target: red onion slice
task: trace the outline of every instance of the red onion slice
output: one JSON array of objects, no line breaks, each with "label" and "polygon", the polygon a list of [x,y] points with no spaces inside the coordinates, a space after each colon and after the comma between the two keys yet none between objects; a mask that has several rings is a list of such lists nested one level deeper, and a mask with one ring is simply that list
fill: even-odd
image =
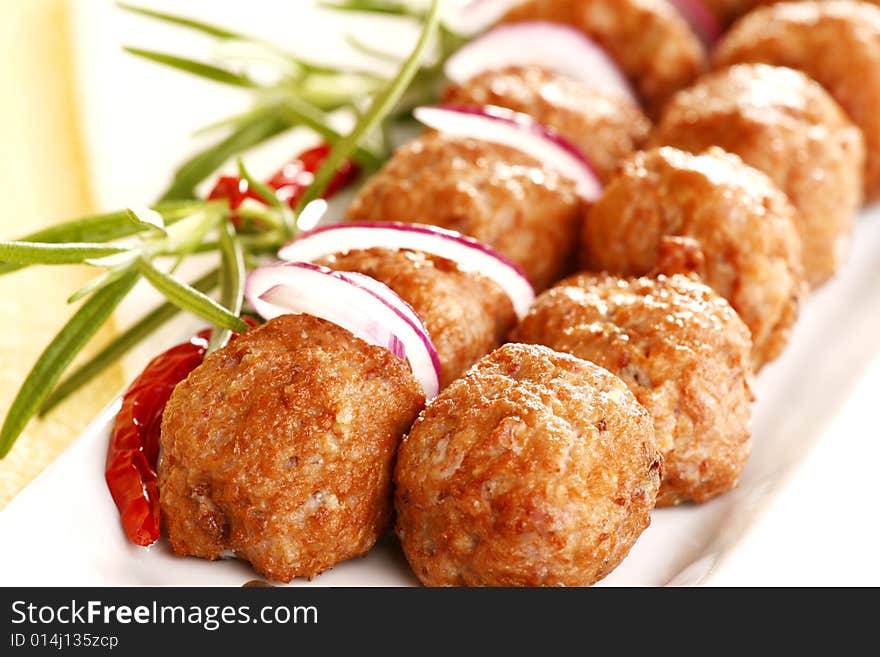
[{"label": "red onion slice", "polygon": [[389,288],[372,279],[367,284],[361,275],[335,272],[306,262],[273,264],[255,269],[248,276],[245,288],[246,297],[257,312],[266,320],[285,314],[307,314],[335,323],[368,343],[385,348],[409,363],[413,374],[423,387],[427,400],[433,399],[439,392],[440,368],[439,358],[426,329],[410,307]]},{"label": "red onion slice", "polygon": [[506,109],[492,106],[473,108],[453,106],[424,106],[414,109],[415,118],[428,127],[453,135],[473,138],[514,148],[531,156],[574,182],[580,196],[590,201],[596,200],[601,193],[602,187],[599,178],[590,162],[579,149],[557,133],[538,123],[529,116]]},{"label": "red onion slice", "polygon": [[579,30],[564,24],[540,21],[503,24],[494,28],[466,44],[447,60],[444,70],[446,75],[453,83],[462,84],[483,72],[513,66],[537,66],[583,82],[593,88],[622,94],[638,105],[638,99],[629,82],[603,48]]},{"label": "red onion slice", "polygon": [[456,232],[425,224],[387,223],[365,223],[339,224],[321,227],[302,234],[284,246],[277,254],[281,260],[309,262],[324,256],[356,250],[381,247],[395,249],[411,249],[451,260],[464,270],[479,273],[495,283],[508,295],[519,319],[523,318],[534,300],[534,290],[525,273],[521,268],[479,241]]},{"label": "red onion slice", "polygon": [[721,36],[723,32],[721,23],[712,11],[700,0],[668,0],[679,12],[706,46],[712,46]]}]

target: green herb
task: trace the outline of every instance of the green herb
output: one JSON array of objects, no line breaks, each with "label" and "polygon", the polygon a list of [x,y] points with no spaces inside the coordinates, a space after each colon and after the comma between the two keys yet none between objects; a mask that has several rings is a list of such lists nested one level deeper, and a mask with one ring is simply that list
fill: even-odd
[{"label": "green herb", "polygon": [[155,267],[153,263],[141,257],[138,261],[138,270],[151,285],[171,302],[184,310],[188,311],[218,327],[236,331],[246,330],[248,326],[245,322],[212,299],[204,294]]},{"label": "green herb", "polygon": [[98,243],[56,244],[35,242],[7,241],[0,241],[0,262],[21,265],[57,265],[83,263],[87,260],[127,252],[125,248],[108,246]]},{"label": "green herb", "polygon": [[247,76],[212,65],[182,57],[160,52],[131,47],[125,47],[126,52],[142,58],[217,82],[229,85],[243,87],[254,87],[259,86],[251,80]]},{"label": "green herb", "polygon": [[[220,272],[221,296],[221,303],[229,312],[237,317],[241,314],[244,298],[245,271],[244,252],[242,246],[231,224],[227,223],[219,229],[220,237],[219,241],[222,261]],[[224,347],[233,333],[230,329],[214,329],[209,345],[209,352]]]},{"label": "green herb", "polygon": [[[45,400],[39,410],[39,416],[43,416],[68,397],[98,376],[143,340],[180,313],[180,308],[169,301],[156,308],[115,338],[97,354],[78,368],[59,384]],[[218,270],[214,270],[192,283],[192,287],[205,294],[217,286],[219,278]]]},{"label": "green herb", "polygon": [[[387,135],[411,103],[432,100],[439,66],[420,67],[430,43],[446,41],[439,20],[439,0],[433,0],[427,13],[416,13],[382,6],[381,11],[425,20],[417,44],[392,77],[386,81],[369,72],[338,68],[305,61],[265,41],[188,18],[127,5],[126,10],[189,29],[224,42],[246,42],[262,52],[272,54],[278,68],[278,84],[258,88],[231,55],[210,64],[152,50],[128,48],[131,53],[179,71],[242,88],[254,95],[253,107],[210,128],[225,131],[215,143],[180,165],[161,200],[150,208],[134,208],[84,217],[37,231],[15,241],[0,242],[0,275],[31,265],[85,264],[105,270],[69,297],[82,304],[45,350],[23,383],[0,430],[0,457],[6,455],[34,413],[45,414],[104,370],[183,309],[215,325],[210,349],[220,348],[232,333],[249,327],[241,319],[247,265],[256,263],[261,255],[275,252],[296,230],[297,213],[310,201],[321,197],[344,161],[353,160],[366,170],[378,168],[392,147]],[[295,212],[270,187],[253,178],[239,156],[239,173],[266,205],[249,201],[236,208],[237,228],[229,221],[233,214],[227,200],[205,201],[196,199],[196,188],[233,158],[275,136],[295,128],[308,128],[333,146]],[[162,294],[166,300],[62,380],[70,364],[141,277]],[[194,254],[218,254],[220,268],[188,285],[173,274],[182,261]],[[353,130],[341,135],[334,126],[330,112],[342,110],[357,117]],[[380,3],[358,3],[359,8],[375,11]],[[373,47],[356,39],[355,46],[367,53]],[[207,294],[220,285],[220,302]]]},{"label": "green herb", "polygon": [[402,65],[397,75],[390,82],[385,90],[374,98],[368,109],[360,119],[347,137],[335,145],[316,173],[313,182],[299,200],[296,210],[298,215],[308,203],[321,197],[341,165],[349,158],[355,146],[393,109],[417,73],[421,59],[438,27],[440,4],[439,0],[433,0],[420,37],[414,49]]},{"label": "green herb", "polygon": [[110,316],[113,311],[132,288],[138,279],[137,273],[131,272],[123,278],[92,296],[72,317],[43,352],[30,372],[10,407],[0,432],[0,459],[8,453],[28,422],[46,398],[72,361]]}]

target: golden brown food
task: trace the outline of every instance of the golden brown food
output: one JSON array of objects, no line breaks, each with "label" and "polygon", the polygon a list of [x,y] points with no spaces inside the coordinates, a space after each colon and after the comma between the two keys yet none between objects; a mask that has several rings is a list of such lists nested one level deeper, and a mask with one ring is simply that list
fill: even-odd
[{"label": "golden brown food", "polygon": [[530,115],[538,122],[555,130],[579,148],[594,166],[601,179],[606,180],[621,162],[644,144],[651,127],[650,121],[634,103],[622,95],[595,89],[581,82],[535,67],[513,67],[502,70],[485,72],[462,85],[450,87],[446,92],[445,103],[466,106],[497,105]]},{"label": "golden brown food", "polygon": [[451,261],[420,252],[376,248],[367,250],[358,250],[321,259],[318,263],[337,270],[357,272],[370,276],[387,285],[411,306],[424,323],[438,353],[441,365],[441,386],[444,387],[457,378],[480,358],[500,345],[517,320],[510,299],[498,285],[477,273],[464,271]]},{"label": "golden brown food", "polygon": [[800,239],[795,224],[796,212],[788,200],[764,174],[746,165],[737,157],[716,149],[697,156],[668,147],[637,154],[607,186],[603,195],[585,215],[583,247],[585,264],[594,271],[606,271],[625,276],[642,276],[651,272],[680,273],[682,261],[731,303],[751,331],[753,340],[752,363],[756,370],[777,356],[786,344],[806,289],[802,276]]},{"label": "golden brown food", "polygon": [[371,346],[334,324],[307,315],[286,315],[248,332],[208,357],[174,391],[163,416],[159,473],[160,503],[168,536],[175,553],[217,560],[229,551],[252,564],[258,573],[274,580],[288,581],[297,576],[312,577],[339,562],[367,552],[390,522],[393,459],[399,442],[423,406],[424,394],[405,363],[383,348]]},{"label": "golden brown food", "polygon": [[861,2],[799,2],[771,6],[754,11],[736,24],[718,46],[714,56],[714,65],[719,68],[742,62],[761,62],[794,68],[802,71],[825,87],[863,132],[867,147],[867,164],[865,178],[865,194],[870,199],[880,198],[880,8]]},{"label": "golden brown food", "polygon": [[762,65],[739,65],[704,77],[692,87],[677,94],[668,105],[651,139],[653,146],[668,145],[697,153],[715,145],[739,156],[748,164],[766,173],[788,196],[798,211],[798,226],[803,244],[804,274],[814,288],[829,279],[844,261],[856,213],[861,208],[865,151],[862,135],[831,97],[815,82],[792,69]]},{"label": "golden brown food", "polygon": [[[788,2],[800,2],[805,0],[701,0],[702,3],[721,21],[722,25],[727,25],[744,15],[761,6],[767,5],[778,4],[783,1]],[[863,0],[873,4],[880,4],[880,0]],[[822,1],[836,1],[834,0],[819,0]]]},{"label": "golden brown food", "polygon": [[692,82],[705,67],[705,53],[699,40],[676,10],[664,0],[529,0],[512,9],[503,20],[510,22],[542,20],[569,24],[579,29],[605,49],[626,76],[632,80],[641,95],[654,110],[658,110],[672,93]]},{"label": "golden brown food", "polygon": [[653,418],[656,440],[664,458],[664,472],[657,503],[664,506],[690,500],[701,503],[733,489],[750,453],[750,424],[752,395],[751,342],[749,330],[726,300],[702,283],[684,276],[626,279],[604,275],[584,274],[570,278],[542,294],[510,338],[514,341],[539,344],[599,364],[622,379]]},{"label": "golden brown food", "polygon": [[591,363],[538,346],[507,344],[483,359],[463,378],[453,383],[426,409],[400,447],[395,474],[396,487],[397,531],[415,574],[428,586],[589,586],[618,566],[648,524],[659,486],[662,457],[655,445],[651,418],[621,380]]},{"label": "golden brown food", "polygon": [[519,150],[474,139],[447,136],[430,131],[398,149],[387,164],[368,181],[348,210],[349,219],[360,221],[393,221],[430,224],[457,231],[476,238],[511,259],[525,270],[536,289],[544,289],[571,271],[577,240],[581,204],[573,183]]}]

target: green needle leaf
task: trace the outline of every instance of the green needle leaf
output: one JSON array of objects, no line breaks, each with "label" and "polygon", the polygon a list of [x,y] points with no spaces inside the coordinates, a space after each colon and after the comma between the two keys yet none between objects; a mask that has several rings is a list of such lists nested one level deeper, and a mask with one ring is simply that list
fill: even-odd
[{"label": "green needle leaf", "polygon": [[157,291],[161,292],[171,303],[204,319],[215,326],[235,331],[242,331],[247,329],[248,325],[237,316],[203,293],[169,275],[159,270],[151,262],[141,257],[138,261],[138,268],[141,273]]},{"label": "green needle leaf", "polygon": [[353,130],[343,139],[337,143],[316,173],[314,180],[299,200],[295,213],[299,215],[308,203],[318,198],[323,194],[344,161],[349,158],[354,150],[361,141],[396,105],[419,70],[419,64],[427,48],[439,25],[440,0],[432,0],[419,40],[397,74],[382,93],[375,96],[368,109],[358,121]]},{"label": "green needle leaf", "polygon": [[32,242],[0,241],[0,262],[19,265],[61,265],[82,263],[86,260],[124,253],[128,250],[120,247],[112,247],[97,243],[65,243],[61,244]]},{"label": "green needle leaf", "polygon": [[195,187],[232,157],[277,135],[289,128],[289,123],[283,119],[278,117],[276,112],[269,107],[263,111],[256,113],[221,141],[189,160],[179,168],[169,189],[164,194],[161,200],[166,202],[178,199],[192,198],[195,193]]},{"label": "green needle leaf", "polygon": [[164,219],[161,214],[149,208],[128,208],[126,212],[130,220],[146,229],[154,229],[164,234],[166,232]]},{"label": "green needle leaf", "polygon": [[88,342],[138,280],[137,272],[129,272],[127,276],[97,293],[82,305],[43,352],[31,370],[13,402],[0,431],[0,458],[5,457],[32,417],[75,357]]},{"label": "green needle leaf", "polygon": [[[45,400],[39,410],[39,416],[44,416],[65,399],[91,381],[143,340],[179,313],[181,308],[167,301],[145,316],[135,324],[119,335],[109,344],[91,359],[78,368],[59,384]],[[206,293],[216,287],[219,279],[218,271],[214,270],[192,283],[193,287],[201,292]]]},{"label": "green needle leaf", "polygon": [[168,13],[158,11],[121,2],[117,5],[123,9],[130,12],[139,14],[165,22],[192,29],[202,33],[222,39],[236,39],[247,40],[248,37],[214,25]]},{"label": "green needle leaf", "polygon": [[224,84],[242,87],[255,87],[260,86],[246,76],[213,65],[166,53],[132,47],[124,47],[125,51],[133,55],[192,74]]},{"label": "green needle leaf", "polygon": [[67,299],[67,304],[72,304],[85,297],[98,291],[103,289],[119,280],[133,270],[132,264],[111,269],[100,275],[95,277],[74,293]]},{"label": "green needle leaf", "polygon": [[[143,231],[145,227],[133,224],[128,218],[125,210],[88,216],[58,224],[23,236],[17,242],[64,243],[102,243],[131,236]],[[193,212],[205,206],[205,201],[171,201],[156,205],[154,209],[162,214],[167,224],[171,224],[187,216]],[[0,262],[0,275],[20,269],[28,265]]]},{"label": "green needle leaf", "polygon": [[[221,302],[233,315],[240,315],[244,299],[244,286],[246,275],[243,247],[236,234],[233,226],[228,222],[219,228],[221,260],[220,278],[221,290]],[[209,353],[224,347],[233,333],[227,329],[222,330],[214,330],[209,344]]]}]

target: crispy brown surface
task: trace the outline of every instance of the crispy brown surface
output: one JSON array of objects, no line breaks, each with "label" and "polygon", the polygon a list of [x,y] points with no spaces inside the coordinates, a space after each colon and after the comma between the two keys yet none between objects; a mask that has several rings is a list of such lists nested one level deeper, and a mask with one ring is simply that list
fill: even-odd
[{"label": "crispy brown surface", "polygon": [[[607,186],[602,197],[585,214],[583,247],[585,264],[594,271],[607,271],[626,276],[641,276],[663,267],[660,256],[678,248],[701,251],[699,276],[729,301],[752,332],[753,345],[752,362],[756,369],[777,356],[785,346],[805,292],[801,267],[801,246],[795,223],[795,210],[787,199],[764,174],[743,164],[740,159],[715,148],[698,157],[669,147],[637,154]],[[670,237],[685,237],[689,240],[670,242]]]},{"label": "crispy brown surface", "polygon": [[[801,2],[805,0],[702,0],[700,1],[721,20],[722,24],[727,25],[757,8],[761,6],[768,5],[777,4],[781,2]],[[880,0],[862,0],[874,4],[880,4]]]},{"label": "crispy brown surface", "polygon": [[554,172],[546,169],[536,160],[518,150],[473,139],[449,137],[435,132],[430,132],[400,147],[385,166],[367,182],[348,210],[349,219],[360,221],[394,221],[431,224],[470,235],[494,248],[524,268],[537,289],[543,289],[570,272],[576,246],[581,203],[571,182]]},{"label": "crispy brown surface", "polygon": [[809,284],[818,286],[829,279],[844,261],[856,213],[861,208],[865,151],[862,135],[831,97],[816,83],[791,69],[761,65],[740,65],[704,77],[694,86],[677,94],[667,107],[651,138],[653,146],[668,145],[698,153],[714,145],[740,156],[746,163],[766,173],[788,196],[798,211],[798,226],[803,243],[804,271]]},{"label": "crispy brown surface", "polygon": [[654,110],[658,110],[673,92],[690,84],[705,67],[705,55],[702,45],[676,10],[664,0],[530,0],[510,10],[504,20],[508,22],[535,20],[544,20],[569,24],[578,28],[602,46],[617,63],[625,75],[631,79],[642,96]]},{"label": "crispy brown surface", "polygon": [[339,562],[367,552],[390,521],[393,458],[400,439],[424,404],[423,392],[404,362],[385,349],[368,345],[336,325],[307,315],[286,315],[248,332],[210,356],[175,389],[163,416],[159,473],[160,501],[167,535],[176,554],[216,559],[231,549],[263,576],[284,582],[298,576],[312,577]]},{"label": "crispy brown surface", "polygon": [[542,294],[511,337],[513,341],[538,344],[594,362],[620,377],[653,417],[656,440],[664,456],[664,474],[657,503],[660,507],[689,500],[701,503],[734,488],[750,452],[750,424],[752,399],[751,342],[749,330],[728,303],[704,284],[684,276],[626,279],[602,275],[584,274],[570,278]]},{"label": "crispy brown surface", "polygon": [[498,71],[486,71],[464,84],[447,89],[444,102],[456,105],[473,106],[496,105],[531,115],[537,121],[556,130],[564,137],[580,148],[596,169],[602,179],[606,180],[621,162],[644,144],[651,128],[651,123],[638,107],[624,96],[591,88],[587,84],[538,68],[512,67]]},{"label": "crispy brown surface", "polygon": [[802,71],[825,87],[863,132],[867,146],[867,165],[865,179],[865,194],[872,199],[880,197],[880,75],[880,8],[861,2],[797,2],[761,8],[742,18],[719,44],[713,56],[714,67],[720,68],[743,62],[761,62],[794,68]]},{"label": "crispy brown surface", "polygon": [[319,263],[337,270],[359,272],[383,282],[409,303],[424,323],[438,352],[441,363],[441,386],[445,387],[483,356],[502,344],[507,334],[517,320],[509,297],[496,284],[477,273],[462,271],[454,262],[420,252],[376,248],[351,252],[321,259]]},{"label": "crispy brown surface", "polygon": [[524,586],[590,585],[608,574],[625,556],[648,524],[659,485],[661,457],[655,445],[650,417],[619,379],[590,363],[538,346],[506,345],[485,358],[463,378],[452,384],[426,409],[400,447],[396,469],[397,531],[412,568],[425,585]]}]

